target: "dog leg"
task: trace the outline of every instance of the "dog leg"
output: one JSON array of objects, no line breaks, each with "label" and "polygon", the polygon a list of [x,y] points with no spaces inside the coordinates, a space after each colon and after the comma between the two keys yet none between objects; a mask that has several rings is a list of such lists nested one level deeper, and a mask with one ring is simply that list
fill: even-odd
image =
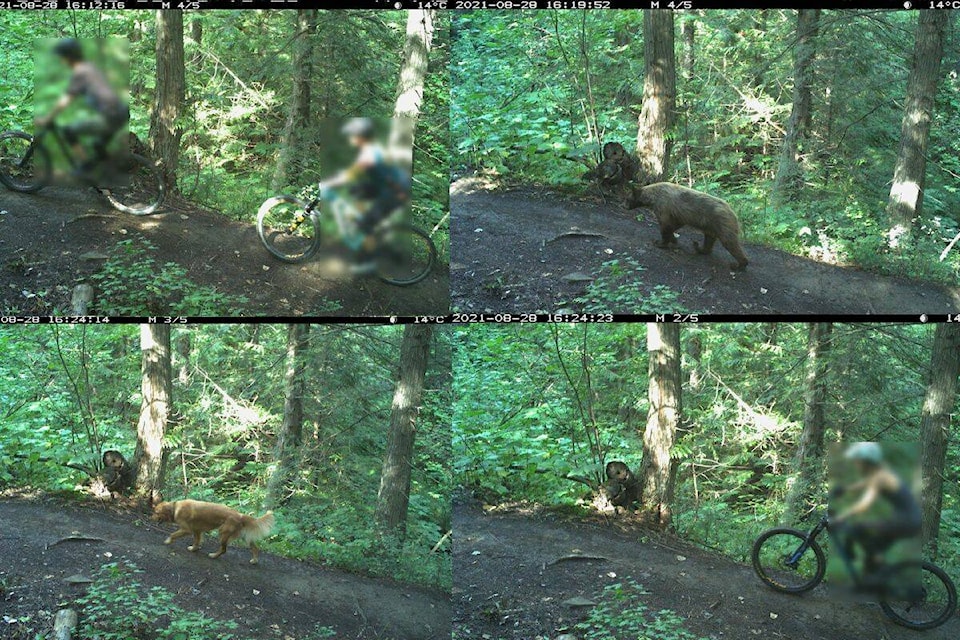
[{"label": "dog leg", "polygon": [[250,542],[250,548],[252,556],[250,563],[252,564],[258,564],[259,550],[255,543]]},{"label": "dog leg", "polygon": [[175,540],[179,538],[192,533],[190,530],[184,529],[180,529],[169,536],[163,543],[169,545]]},{"label": "dog leg", "polygon": [[194,552],[199,550],[201,546],[202,538],[202,532],[195,532],[194,535],[194,544],[188,547],[188,550]]},{"label": "dog leg", "polygon": [[214,552],[207,555],[212,559],[216,559],[222,555],[226,552],[229,539],[221,538],[219,551]]}]

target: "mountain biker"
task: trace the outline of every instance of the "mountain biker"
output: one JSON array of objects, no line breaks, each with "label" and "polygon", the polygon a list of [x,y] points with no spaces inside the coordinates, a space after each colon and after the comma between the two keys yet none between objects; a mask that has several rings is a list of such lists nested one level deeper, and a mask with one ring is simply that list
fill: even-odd
[{"label": "mountain biker", "polygon": [[108,143],[129,122],[129,107],[110,85],[102,71],[86,60],[80,42],[73,38],[65,38],[58,41],[52,51],[71,69],[71,78],[65,91],[47,115],[36,119],[36,126],[41,127],[47,126],[78,97],[82,97],[96,114],[63,127],[64,135],[77,157],[82,159],[86,156],[77,139],[82,136],[91,138],[94,154],[92,158],[81,161],[79,172],[86,173],[106,156]]},{"label": "mountain biker", "polygon": [[[851,445],[844,453],[844,458],[853,462],[861,479],[851,485],[838,489],[837,495],[850,491],[861,492],[858,500],[841,514],[832,518],[832,523],[840,525],[847,533],[847,553],[852,555],[852,543],[857,542],[866,551],[865,571],[868,575],[876,570],[882,562],[882,554],[897,541],[918,536],[921,531],[921,508],[908,484],[886,464],[881,446],[874,442],[859,442]],[[883,518],[850,522],[851,518],[866,513],[882,499],[893,508],[891,514]]]},{"label": "mountain biker", "polygon": [[410,177],[402,169],[387,161],[383,147],[376,141],[374,122],[369,118],[350,118],[341,129],[341,133],[348,137],[350,144],[359,151],[353,164],[333,177],[319,183],[321,190],[350,184],[352,196],[367,202],[368,206],[358,221],[358,227],[365,238],[355,259],[354,272],[361,272],[374,268],[373,260],[377,249],[372,233],[377,224],[398,208],[406,204],[410,198]]}]

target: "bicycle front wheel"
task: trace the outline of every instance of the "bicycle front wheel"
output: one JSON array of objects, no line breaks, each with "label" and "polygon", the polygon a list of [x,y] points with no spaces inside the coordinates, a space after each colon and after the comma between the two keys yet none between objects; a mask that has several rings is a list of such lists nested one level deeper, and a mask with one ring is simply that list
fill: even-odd
[{"label": "bicycle front wheel", "polygon": [[257,229],[261,242],[272,255],[285,262],[294,263],[305,261],[315,254],[319,248],[321,240],[318,216],[313,212],[307,212],[307,203],[291,195],[280,195],[268,199],[260,207],[257,218]]},{"label": "bicycle front wheel", "polygon": [[147,215],[155,212],[162,202],[165,195],[164,185],[156,168],[145,156],[131,154],[119,161],[116,168],[118,174],[116,184],[99,190],[117,210],[135,215]]},{"label": "bicycle front wheel", "polygon": [[404,286],[415,284],[427,277],[437,260],[437,250],[430,236],[423,230],[415,226],[404,224],[397,224],[384,227],[376,231],[378,252],[377,263],[377,274],[380,279],[390,284]]},{"label": "bicycle front wheel", "polygon": [[957,594],[955,586],[949,576],[937,566],[925,561],[906,561],[894,565],[885,572],[885,588],[880,604],[885,614],[896,623],[908,628],[919,630],[931,629],[944,624],[956,612],[957,602]]},{"label": "bicycle front wheel", "polygon": [[776,528],[763,533],[755,542],[752,551],[752,564],[759,578],[770,587],[780,592],[797,594],[811,590],[823,579],[826,567],[826,560],[823,550],[815,540],[806,541],[807,534],[798,530],[786,528]]},{"label": "bicycle front wheel", "polygon": [[21,192],[35,192],[47,184],[51,174],[51,160],[47,151],[41,144],[33,145],[34,137],[26,133],[17,131],[10,131],[0,134],[0,181],[10,189]]}]

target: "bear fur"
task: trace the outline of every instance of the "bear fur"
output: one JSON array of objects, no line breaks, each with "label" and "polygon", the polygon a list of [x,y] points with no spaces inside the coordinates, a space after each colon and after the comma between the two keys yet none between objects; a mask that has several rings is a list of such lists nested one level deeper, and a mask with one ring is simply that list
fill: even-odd
[{"label": "bear fur", "polygon": [[741,246],[739,221],[731,207],[722,199],[673,183],[661,182],[641,187],[631,187],[626,204],[627,209],[646,208],[653,210],[660,227],[661,240],[654,243],[657,247],[666,248],[677,242],[674,232],[684,226],[690,226],[704,232],[704,243],[702,248],[694,241],[695,250],[701,254],[710,254],[716,240],[737,260],[730,266],[738,271],[744,269],[749,261]]}]

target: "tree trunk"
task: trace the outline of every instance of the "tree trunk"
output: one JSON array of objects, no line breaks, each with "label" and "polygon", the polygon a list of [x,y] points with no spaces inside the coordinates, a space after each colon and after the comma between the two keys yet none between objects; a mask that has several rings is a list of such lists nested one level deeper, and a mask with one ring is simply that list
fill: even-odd
[{"label": "tree trunk", "polygon": [[641,183],[647,184],[663,180],[668,173],[671,144],[668,135],[675,118],[676,86],[676,70],[674,40],[674,15],[672,11],[656,10],[644,10],[643,27],[645,72],[642,110],[638,125],[637,152],[640,167],[639,176]]},{"label": "tree trunk", "polygon": [[161,178],[169,191],[176,191],[176,175],[179,159],[179,147],[182,130],[178,121],[183,109],[185,94],[183,27],[183,16],[181,10],[158,10],[156,18],[156,88],[149,135],[153,157],[160,163]]},{"label": "tree trunk", "polygon": [[301,161],[306,158],[306,135],[309,130],[311,121],[311,98],[310,89],[313,79],[313,39],[317,23],[317,9],[299,9],[296,13],[292,68],[291,72],[292,86],[288,115],[283,132],[281,145],[271,184],[271,190],[278,191],[297,180],[302,171]]},{"label": "tree trunk", "polygon": [[134,456],[134,467],[136,471],[135,491],[137,495],[155,500],[163,482],[164,451],[162,442],[172,408],[172,383],[170,326],[158,324],[141,325],[142,379],[142,404],[137,430],[137,443]]},{"label": "tree trunk", "polygon": [[942,504],[945,463],[951,415],[955,407],[958,377],[960,373],[960,325],[953,323],[942,323],[936,327],[930,363],[931,375],[923,404],[920,424],[922,479],[922,498],[923,542],[932,555],[936,555]]},{"label": "tree trunk", "polygon": [[786,502],[786,516],[794,522],[799,522],[802,516],[815,501],[819,505],[820,487],[823,477],[824,462],[825,408],[828,369],[826,357],[829,351],[832,323],[809,323],[807,354],[805,367],[803,428],[794,459],[793,467],[797,475],[789,491]]},{"label": "tree trunk", "polygon": [[886,211],[889,225],[888,243],[891,248],[898,248],[904,236],[910,233],[915,218],[921,214],[925,176],[925,162],[943,48],[944,35],[949,16],[945,11],[919,11],[912,64],[908,82],[902,123],[900,145]]},{"label": "tree trunk", "polygon": [[266,494],[266,504],[270,509],[282,501],[282,494],[286,483],[296,465],[297,455],[302,439],[305,355],[309,342],[309,324],[289,324],[288,328],[284,385],[285,391],[283,422],[278,434],[274,452],[276,466],[267,484]]},{"label": "tree trunk", "polygon": [[680,325],[669,323],[649,323],[647,330],[647,341],[649,382],[648,391],[649,407],[646,427],[643,436],[643,459],[638,475],[642,486],[641,505],[641,517],[662,529],[666,529],[671,523],[671,509],[676,469],[670,456],[681,417],[681,377]]},{"label": "tree trunk", "polygon": [[397,94],[393,116],[394,120],[389,145],[392,155],[396,160],[411,164],[415,129],[420,113],[434,30],[435,10],[409,10],[408,16],[402,66],[397,87]]},{"label": "tree trunk", "polygon": [[778,168],[773,187],[772,198],[782,200],[788,199],[801,188],[803,180],[803,174],[798,157],[801,150],[801,143],[807,135],[807,127],[810,121],[811,105],[812,64],[816,51],[816,41],[820,9],[800,9],[797,16],[797,43],[794,50],[793,91],[793,101],[791,113],[782,145]]},{"label": "tree trunk", "polygon": [[400,369],[392,404],[391,418],[375,516],[378,529],[383,532],[404,533],[409,499],[412,457],[415,434],[415,421],[419,408],[429,356],[432,326],[408,323],[405,327],[400,353]]}]

